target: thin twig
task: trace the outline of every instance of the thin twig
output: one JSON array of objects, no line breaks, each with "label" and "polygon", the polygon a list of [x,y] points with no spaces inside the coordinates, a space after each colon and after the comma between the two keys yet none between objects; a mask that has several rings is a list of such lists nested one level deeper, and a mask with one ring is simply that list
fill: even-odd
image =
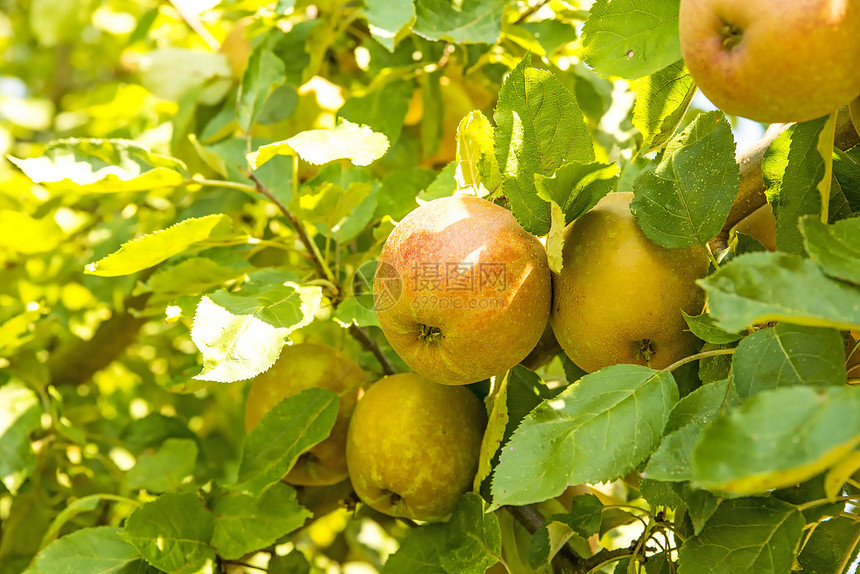
[{"label": "thin twig", "polygon": [[397,370],[381,350],[377,343],[369,336],[365,330],[353,323],[348,328],[349,333],[358,341],[362,344],[365,349],[371,352],[380,364],[385,375],[391,375],[396,374]]},{"label": "thin twig", "polygon": [[[318,249],[307,234],[305,228],[295,215],[252,173],[248,171],[247,175],[254,184],[257,191],[273,202],[288,220],[309,253],[319,278],[327,282],[329,289],[335,289],[333,296],[337,296],[335,279],[331,271],[324,263]],[[352,323],[348,329],[351,336],[361,343],[364,349],[370,351],[381,365],[383,373],[387,375],[394,375],[397,371],[381,350],[377,343],[369,336],[365,330]]]}]

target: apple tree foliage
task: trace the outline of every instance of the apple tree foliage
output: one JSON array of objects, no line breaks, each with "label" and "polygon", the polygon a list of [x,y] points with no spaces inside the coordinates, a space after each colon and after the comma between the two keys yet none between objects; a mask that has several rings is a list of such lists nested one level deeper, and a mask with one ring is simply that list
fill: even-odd
[{"label": "apple tree foliage", "polygon": [[[764,573],[849,571],[859,542],[860,396],[845,365],[847,333],[860,327],[860,179],[860,149],[837,115],[788,127],[744,164],[728,116],[690,106],[696,88],[680,57],[676,0],[462,0],[303,1],[7,0],[0,3],[0,431],[0,574],[253,572],[518,573],[538,572]],[[709,300],[706,314],[686,318],[703,351],[665,370],[620,364],[586,375],[559,353],[473,386],[490,414],[475,485],[444,524],[418,524],[389,518],[356,502],[348,483],[323,487],[291,487],[279,481],[304,451],[327,437],[339,401],[333,392],[315,388],[284,400],[246,436],[241,407],[248,380],[269,368],[286,343],[316,340],[343,349],[375,377],[407,368],[386,344],[368,300],[368,271],[393,225],[421,201],[476,189],[502,201],[529,232],[544,237],[552,268],[560,267],[561,230],[612,190],[635,191],[632,208],[645,235],[662,247],[711,246],[714,271],[700,283]],[[750,185],[765,194],[776,216],[778,252],[768,252],[748,236],[720,242],[737,199]],[[635,300],[637,283],[633,276],[617,295]]]}]

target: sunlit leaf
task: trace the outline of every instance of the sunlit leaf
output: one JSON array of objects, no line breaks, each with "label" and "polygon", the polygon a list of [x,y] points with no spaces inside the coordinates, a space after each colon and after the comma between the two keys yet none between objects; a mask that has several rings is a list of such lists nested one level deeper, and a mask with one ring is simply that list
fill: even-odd
[{"label": "sunlit leaf", "polygon": [[129,140],[111,139],[82,139],[72,138],[57,141],[48,146],[39,157],[24,159],[9,157],[10,161],[20,168],[31,180],[55,191],[75,191],[83,193],[111,193],[141,191],[181,185],[187,181],[187,172],[184,164],[177,159],[152,153],[140,144]]},{"label": "sunlit leaf", "polygon": [[828,278],[815,263],[799,256],[786,253],[759,252],[741,255],[724,265],[720,270],[698,282],[707,291],[710,312],[722,328],[730,332],[737,332],[753,325],[774,321],[781,321],[804,325],[848,329],[860,327],[860,288]]},{"label": "sunlit leaf", "polygon": [[632,83],[631,87],[636,95],[634,107],[633,123],[643,136],[643,141],[640,147],[641,153],[660,148],[669,141],[680,123],[696,91],[696,87],[682,59],[663,69],[641,78]]},{"label": "sunlit leaf", "polygon": [[215,559],[215,552],[209,544],[214,530],[214,519],[195,491],[181,494],[175,493],[164,494],[153,500],[139,506],[127,519],[121,535],[123,539],[133,545],[150,564],[170,574],[190,574],[197,571],[206,561]]},{"label": "sunlit leaf", "polygon": [[669,142],[659,162],[652,163],[637,176],[634,185],[635,196],[630,208],[646,236],[659,245],[672,248],[680,248],[695,245],[704,245],[721,230],[737,193],[740,178],[738,165],[735,161],[735,147],[731,127],[721,112],[709,112],[698,115],[692,124]]},{"label": "sunlit leaf", "polygon": [[[509,504],[527,504],[560,495],[568,484],[607,481],[622,475],[644,460],[659,442],[670,411],[678,399],[678,390],[671,373],[634,365],[614,365],[584,377],[554,397],[543,402],[526,417],[503,448],[500,463],[495,472],[492,485],[493,507]],[[627,437],[622,442],[612,439],[619,436]]]},{"label": "sunlit leaf", "polygon": [[220,290],[202,298],[196,310],[191,331],[192,340],[202,353],[204,363],[202,371],[194,379],[222,382],[232,382],[251,378],[268,369],[278,357],[291,332],[310,323],[322,299],[321,289],[315,286],[307,287],[288,281],[281,284],[274,282],[269,285],[252,284],[237,292]]},{"label": "sunlit leaf", "polygon": [[583,27],[582,35],[583,55],[586,62],[601,74],[633,79],[656,72],[677,61],[680,56],[680,44],[678,30],[678,0],[655,2],[651,0],[598,0],[591,8],[590,14]]},{"label": "sunlit leaf", "polygon": [[706,428],[697,446],[693,459],[694,485],[704,488],[742,494],[753,494],[800,483],[822,472],[839,461],[860,443],[860,390],[848,387],[817,388],[802,386],[793,386],[759,393],[728,414],[717,419]]},{"label": "sunlit leaf", "polygon": [[297,155],[310,163],[319,165],[339,159],[349,159],[354,165],[365,166],[382,157],[388,148],[388,139],[382,134],[374,132],[366,126],[360,126],[344,120],[339,123],[335,128],[304,131],[286,140],[265,145],[248,155],[248,161],[253,169],[257,169],[276,155]]},{"label": "sunlit leaf", "polygon": [[494,151],[494,142],[493,138],[494,128],[487,118],[477,109],[468,114],[460,121],[457,131],[457,152],[456,177],[459,188],[472,188],[476,190],[484,189],[489,192],[495,189],[501,181],[501,176]]},{"label": "sunlit leaf", "polygon": [[537,195],[534,180],[536,174],[550,176],[562,165],[569,162],[589,163],[594,161],[593,143],[574,95],[551,72],[530,66],[530,55],[527,54],[507,77],[502,87],[494,115],[495,124],[495,153],[502,176],[502,190],[519,222],[529,231],[538,235],[546,235],[550,226],[550,214],[548,204]]},{"label": "sunlit leaf", "polygon": [[229,216],[221,214],[213,214],[201,217],[186,219],[170,227],[124,243],[116,252],[86,266],[85,273],[104,277],[113,277],[131,274],[158,264],[175,255],[179,254],[196,245],[224,240],[232,235],[232,222]]}]

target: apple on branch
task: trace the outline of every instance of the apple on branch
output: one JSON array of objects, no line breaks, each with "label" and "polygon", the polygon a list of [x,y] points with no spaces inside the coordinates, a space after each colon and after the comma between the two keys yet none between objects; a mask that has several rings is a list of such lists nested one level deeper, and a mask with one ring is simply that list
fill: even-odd
[{"label": "apple on branch", "polygon": [[453,512],[459,499],[470,487],[477,471],[480,449],[487,418],[483,405],[476,395],[464,387],[437,384],[416,373],[403,373],[386,377],[371,385],[356,407],[350,422],[346,448],[348,469],[355,492],[362,501],[381,513],[425,521],[442,521]]},{"label": "apple on branch", "polygon": [[827,115],[845,105],[860,94],[860,0],[681,0],[679,19],[680,44],[684,61],[697,85],[716,106],[728,113],[767,123],[806,121]]},{"label": "apple on branch", "polygon": [[541,338],[549,317],[551,293],[551,278],[545,249],[538,239],[519,224],[510,211],[487,200],[472,196],[454,196],[431,201],[410,212],[392,231],[382,250],[374,279],[374,301],[380,325],[391,346],[409,367],[437,383],[456,385],[473,383],[505,371],[524,359]]},{"label": "apple on branch", "polygon": [[658,246],[644,235],[630,209],[633,192],[613,192],[601,199],[594,208],[570,224],[564,232],[563,265],[561,273],[553,275],[553,304],[551,323],[555,336],[567,356],[584,371],[593,372],[613,364],[639,364],[662,369],[692,353],[700,341],[689,331],[681,311],[691,315],[701,314],[704,304],[704,291],[694,282],[708,274],[710,259],[702,246],[674,249]]}]

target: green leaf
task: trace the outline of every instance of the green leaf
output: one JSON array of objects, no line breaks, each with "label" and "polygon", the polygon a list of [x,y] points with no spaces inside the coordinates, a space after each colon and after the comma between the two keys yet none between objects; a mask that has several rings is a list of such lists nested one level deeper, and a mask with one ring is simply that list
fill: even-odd
[{"label": "green leaf", "polygon": [[[821,211],[821,197],[817,187],[823,178],[826,170],[824,160],[818,150],[818,142],[827,118],[818,119],[791,125],[774,140],[766,150],[762,160],[762,169],[768,201],[772,206],[777,225],[776,242],[779,250],[794,253],[803,253],[803,239],[798,228],[798,219],[804,215],[819,215]],[[831,217],[847,216],[850,212],[841,193],[832,193],[829,209]],[[833,190],[839,189],[838,181]]]},{"label": "green leaf", "polygon": [[711,574],[786,573],[792,571],[797,550],[802,536],[805,522],[802,514],[792,505],[770,498],[752,498],[723,501],[699,534],[687,540],[681,548],[679,559],[679,574]]},{"label": "green leaf", "polygon": [[[138,55],[136,63],[141,85],[149,91],[161,98],[178,103],[189,95],[202,104],[213,105],[221,101],[232,87],[232,73],[229,61],[225,54],[208,50],[187,49],[174,46],[165,46]],[[195,73],[187,73],[191,69]]]},{"label": "green leaf", "polygon": [[697,316],[691,316],[687,314],[682,309],[682,314],[691,332],[699,338],[706,342],[721,345],[732,343],[741,339],[743,336],[736,333],[730,333],[721,328],[710,313],[703,313]]},{"label": "green leaf", "polygon": [[633,123],[642,135],[643,140],[640,146],[640,153],[646,153],[662,147],[669,141],[682,120],[697,89],[689,72],[684,64],[682,59],[673,64],[633,82],[630,87],[636,95],[633,113]]},{"label": "green leaf", "polygon": [[726,264],[718,271],[697,282],[707,291],[710,312],[722,328],[730,332],[737,332],[756,324],[778,321],[811,326],[832,327],[845,330],[860,327],[860,288],[827,278],[815,263],[799,256],[786,253],[759,252],[741,255]]},{"label": "green leaf", "polygon": [[341,120],[336,127],[329,129],[320,129],[303,131],[288,139],[261,146],[247,156],[248,164],[255,170],[277,155],[297,155],[311,164],[319,165],[341,159],[349,159],[353,165],[366,166],[383,156],[389,147],[388,139],[385,135],[375,132],[368,127]]},{"label": "green leaf", "polygon": [[155,493],[178,490],[186,477],[193,474],[197,459],[198,449],[196,441],[190,439],[174,438],[168,438],[155,453],[145,452],[141,454],[133,468],[129,470],[127,475],[128,487],[133,489],[142,488]]},{"label": "green leaf", "polygon": [[448,533],[441,557],[441,564],[447,572],[461,574],[483,574],[489,567],[498,562],[501,555],[501,533],[499,524],[495,514],[487,512],[487,504],[478,494],[466,493],[461,499],[452,517],[447,524]]},{"label": "green leaf", "polygon": [[672,410],[666,425],[666,432],[674,431],[692,423],[703,425],[723,414],[729,409],[738,405],[742,402],[734,387],[733,382],[730,378],[703,385],[680,400]]},{"label": "green leaf", "polygon": [[0,479],[8,491],[14,495],[26,480],[36,469],[37,460],[29,434],[40,426],[41,410],[39,400],[35,393],[18,381],[11,381],[0,387]]},{"label": "green leaf", "polygon": [[408,170],[393,170],[384,176],[377,194],[376,208],[373,219],[381,219],[387,215],[397,222],[418,206],[416,196],[433,182],[437,174],[433,170],[419,168]]},{"label": "green leaf", "polygon": [[602,520],[603,505],[596,496],[589,494],[582,494],[574,497],[571,501],[571,510],[567,514],[561,515],[553,515],[552,520],[563,522],[572,529],[575,533],[584,538],[588,538],[600,531]]},{"label": "green leaf", "polygon": [[692,480],[693,476],[691,469],[692,456],[704,430],[704,425],[697,423],[690,423],[668,434],[664,437],[656,451],[652,455],[643,473],[645,477],[655,480],[669,482],[679,482]]},{"label": "green leaf", "polygon": [[364,14],[370,32],[374,39],[390,52],[394,52],[394,48],[399,38],[416,16],[412,0],[365,0]]},{"label": "green leaf", "polygon": [[88,264],[85,269],[86,274],[104,277],[114,277],[131,274],[156,265],[195,246],[205,243],[223,240],[232,234],[232,222],[229,216],[222,214],[213,214],[201,217],[186,219],[170,227],[130,241],[123,244],[120,249],[98,261]]},{"label": "green leaf", "polygon": [[845,219],[838,221],[831,225],[826,225],[818,218],[811,216],[802,216],[800,220],[800,231],[803,237],[804,247],[810,258],[818,264],[827,275],[839,279],[860,285],[860,218]]},{"label": "green leaf", "polygon": [[122,529],[106,526],[79,529],[53,542],[38,554],[32,566],[26,570],[26,574],[78,574],[84,572],[90,572],[102,574],[128,574],[147,571],[146,565],[137,549],[121,537]]},{"label": "green leaf", "polygon": [[[855,518],[847,516],[837,516],[819,523],[815,526],[797,558],[798,562],[805,572],[841,572],[840,567],[853,563],[857,553],[856,540],[860,533],[860,523]],[[847,550],[849,550],[848,562],[844,562]]]},{"label": "green leaf", "polygon": [[0,236],[0,249],[6,249],[26,255],[49,252],[55,249],[63,242],[65,235],[62,229],[56,222],[52,216],[46,216],[39,218],[34,218],[25,213],[12,210],[0,209],[0,229],[4,230]]},{"label": "green leaf", "polygon": [[562,165],[569,162],[589,163],[594,161],[593,142],[575,97],[551,72],[530,67],[531,54],[527,54],[507,76],[502,86],[494,116],[495,124],[495,153],[502,176],[502,191],[509,201],[511,209],[518,220],[527,230],[537,235],[545,235],[550,229],[549,207],[537,194],[534,181],[536,174],[550,176]]},{"label": "green leaf", "polygon": [[339,406],[339,400],[337,394],[327,389],[314,387],[284,399],[264,415],[263,419],[245,438],[238,474],[237,484],[232,488],[252,494],[261,493],[266,487],[279,481],[293,466],[300,455],[327,437],[335,421]]},{"label": "green leaf", "polygon": [[551,270],[555,273],[560,273],[562,269],[563,232],[568,224],[593,207],[604,196],[612,190],[618,177],[618,164],[605,164],[595,163],[583,165],[576,161],[562,166],[549,177],[536,174],[534,180],[537,196],[549,203],[550,209],[550,228],[546,242],[546,248]]},{"label": "green leaf", "polygon": [[244,131],[249,131],[254,122],[256,117],[263,108],[266,101],[276,88],[286,82],[286,71],[284,63],[273,51],[275,45],[283,34],[279,29],[268,34],[264,41],[260,42],[250,55],[242,78],[236,106],[236,120]]},{"label": "green leaf", "polygon": [[654,73],[677,61],[680,57],[680,43],[678,31],[678,18],[679,0],[664,0],[657,2],[650,0],[598,0],[592,7],[582,31],[582,43],[583,57],[588,65],[604,76],[618,76],[631,80]]},{"label": "green leaf", "polygon": [[675,484],[676,490],[682,499],[687,509],[687,513],[693,526],[693,533],[699,535],[707,522],[719,506],[723,499],[707,491],[692,488],[688,483]]},{"label": "green leaf", "polygon": [[175,493],[164,494],[152,501],[140,505],[127,519],[121,536],[136,548],[150,564],[170,574],[189,574],[198,571],[207,561],[215,559],[215,552],[209,544],[214,530],[214,519],[195,492],[181,494]]},{"label": "green leaf", "polygon": [[442,40],[459,44],[478,43],[495,44],[501,33],[501,19],[506,4],[506,0],[465,0],[455,3],[444,0],[415,0],[416,21],[413,27],[414,33],[434,41]]},{"label": "green leaf", "polygon": [[202,298],[197,308],[191,330],[192,340],[203,355],[203,369],[194,379],[222,382],[233,382],[251,378],[268,369],[278,357],[291,332],[310,323],[322,299],[321,289],[315,286],[304,287],[289,281],[279,284],[275,280],[268,285],[252,284],[239,292],[218,291]]},{"label": "green leaf", "polygon": [[842,337],[836,329],[810,327],[781,323],[774,327],[760,330],[742,340],[733,355],[732,368],[735,389],[740,397],[745,399],[763,391],[795,385],[844,385],[847,379]]},{"label": "green leaf", "polygon": [[486,504],[477,494],[467,493],[461,499],[451,519],[446,523],[425,525],[411,530],[401,544],[399,550],[389,557],[382,570],[382,574],[482,574],[500,559],[502,541],[499,523],[495,514],[486,512]]},{"label": "green leaf", "polygon": [[[659,443],[669,412],[678,399],[678,389],[670,373],[633,365],[614,365],[584,377],[553,398],[544,401],[525,418],[508,443],[503,446],[500,463],[495,472],[492,484],[493,507],[528,504],[560,495],[568,484],[607,481],[622,475],[643,461]],[[627,438],[622,441],[612,439],[620,435]]]},{"label": "green leaf", "polygon": [[323,224],[343,242],[350,240],[370,222],[376,207],[376,199],[374,186],[364,182],[351,182],[346,189],[332,182],[324,182],[316,186],[305,186],[299,196],[294,198],[289,207],[296,216],[305,221]]},{"label": "green leaf", "polygon": [[18,167],[33,181],[55,192],[72,191],[83,193],[114,193],[140,191],[181,185],[188,179],[185,165],[177,159],[152,153],[140,144],[129,140],[115,139],[85,139],[71,138],[56,141],[49,145],[39,157],[26,159],[11,157],[7,158]]},{"label": "green leaf", "polygon": [[564,225],[569,224],[595,206],[600,199],[612,191],[616,184],[619,176],[619,168],[617,164],[589,163],[570,162],[561,166],[548,177],[539,174],[535,174],[535,183],[538,196],[547,201],[554,201],[561,207],[564,215]]},{"label": "green leaf", "polygon": [[210,506],[215,518],[215,523],[212,543],[219,555],[229,560],[235,560],[253,551],[269,546],[288,533],[300,527],[312,514],[298,503],[295,490],[284,483],[275,482],[258,497],[246,494],[229,493],[218,496]]},{"label": "green leaf", "polygon": [[759,393],[746,401],[739,408],[716,420],[706,428],[696,449],[693,461],[694,485],[702,488],[742,494],[751,494],[788,486],[805,481],[835,464],[860,443],[860,394],[857,389],[848,387],[824,388],[793,386]]},{"label": "green leaf", "polygon": [[646,236],[658,245],[675,248],[704,245],[720,232],[737,194],[740,178],[738,165],[735,161],[735,147],[731,128],[721,111],[701,113],[684,131],[669,142],[659,162],[652,163],[639,174],[634,183],[635,196],[630,207]]}]

